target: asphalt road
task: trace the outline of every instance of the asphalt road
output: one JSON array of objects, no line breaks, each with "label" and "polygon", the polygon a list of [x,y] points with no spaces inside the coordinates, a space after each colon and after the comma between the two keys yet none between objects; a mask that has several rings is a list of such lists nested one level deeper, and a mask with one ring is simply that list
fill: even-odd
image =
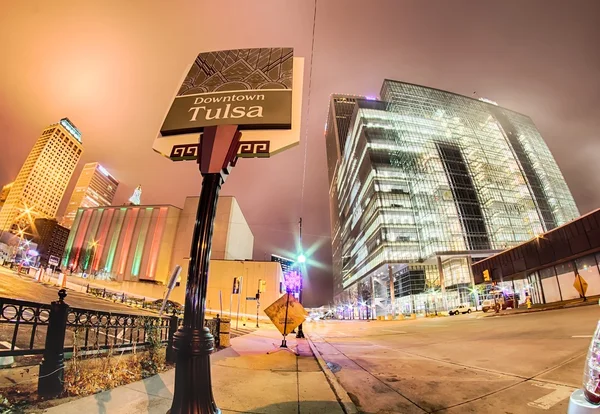
[{"label": "asphalt road", "polygon": [[305,324],[305,329],[342,385],[361,411],[371,413],[529,413],[566,413],[570,393],[581,386],[585,356],[600,315],[599,306],[587,306],[576,308],[498,317],[484,317],[481,312],[451,317],[398,321],[328,321]]},{"label": "asphalt road", "polygon": [[[48,304],[58,299],[58,287],[50,286],[36,282],[30,276],[19,275],[15,272],[0,265],[0,297],[30,301]],[[68,290],[65,302],[73,307],[96,310],[115,312],[130,314],[137,314],[156,315],[156,313],[148,312],[143,310],[130,307],[119,303],[115,303],[78,292]]]}]

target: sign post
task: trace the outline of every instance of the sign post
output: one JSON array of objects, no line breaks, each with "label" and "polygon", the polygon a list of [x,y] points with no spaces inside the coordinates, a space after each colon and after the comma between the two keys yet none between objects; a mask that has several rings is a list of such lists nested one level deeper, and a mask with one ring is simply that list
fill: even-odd
[{"label": "sign post", "polygon": [[203,180],[192,239],[186,291],[183,323],[174,335],[173,348],[177,353],[173,401],[169,414],[217,414],[221,412],[214,401],[211,382],[210,355],[214,349],[214,339],[204,324],[210,253],[218,195],[221,187],[239,157],[266,157],[298,144],[302,97],[303,59],[293,57],[293,48],[261,48],[209,52],[199,54],[189,69],[166,115],[159,135],[152,146],[155,151],[175,161],[196,160]]},{"label": "sign post", "polygon": [[267,352],[269,354],[284,350],[288,350],[296,355],[296,351],[288,348],[286,337],[290,333],[305,320],[307,314],[301,304],[296,300],[291,291],[292,290],[288,288],[285,296],[282,296],[268,307],[264,311],[283,336],[282,342],[277,349]]},{"label": "sign post", "polygon": [[588,284],[583,277],[579,274],[577,270],[575,270],[575,274],[576,274],[573,286],[578,292],[583,299],[583,301],[587,301],[586,293],[588,286]]},{"label": "sign post", "polygon": [[237,307],[236,326],[236,330],[238,329],[239,325],[239,316],[240,310],[241,292],[243,285],[241,284],[243,281],[243,277],[241,277],[239,278],[240,282],[240,286],[238,292],[238,302]]}]

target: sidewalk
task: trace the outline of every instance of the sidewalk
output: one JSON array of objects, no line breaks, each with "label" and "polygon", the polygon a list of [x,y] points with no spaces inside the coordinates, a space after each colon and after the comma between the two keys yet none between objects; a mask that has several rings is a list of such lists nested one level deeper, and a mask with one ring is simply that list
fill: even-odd
[{"label": "sidewalk", "polygon": [[[232,339],[232,347],[218,352],[211,356],[213,392],[216,403],[223,413],[290,413],[309,414],[323,413],[340,414],[344,413],[325,375],[321,370],[306,340],[298,340],[300,357],[284,350],[270,355],[265,353],[281,343],[281,335],[274,327],[265,327],[244,336]],[[166,413],[172,402],[175,369],[166,372],[141,381],[49,408],[45,412],[51,414],[125,414]],[[295,347],[297,342],[293,335],[288,335],[288,346]]]},{"label": "sidewalk", "polygon": [[503,316],[526,313],[530,313],[553,310],[577,307],[584,306],[599,305],[600,296],[599,295],[588,297],[586,301],[580,298],[570,300],[548,303],[550,304],[539,304],[533,305],[531,309],[527,309],[526,305],[522,304],[519,308],[503,310],[498,313],[491,312],[483,315],[485,317],[492,317]]}]

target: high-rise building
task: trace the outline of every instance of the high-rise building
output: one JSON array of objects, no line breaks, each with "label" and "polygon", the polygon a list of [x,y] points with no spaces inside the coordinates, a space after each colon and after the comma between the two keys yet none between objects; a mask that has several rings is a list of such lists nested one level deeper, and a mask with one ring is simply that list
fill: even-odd
[{"label": "high-rise building", "polygon": [[276,262],[280,263],[282,270],[283,274],[287,273],[289,271],[294,267],[295,261],[291,259],[285,258],[284,257],[273,254],[271,256],[271,262]]},{"label": "high-rise building", "polygon": [[119,183],[103,166],[96,162],[85,164],[74,189],[67,207],[63,220],[62,225],[70,229],[77,213],[78,208],[96,207],[107,206],[111,205]]},{"label": "high-rise building", "polygon": [[330,187],[334,288],[334,296],[340,301],[370,300],[386,312],[426,312],[477,300],[472,293],[474,283],[470,264],[505,248],[517,245],[578,216],[577,207],[553,156],[530,118],[487,101],[475,99],[440,90],[385,79],[381,92],[381,101],[337,95],[331,97],[326,134]]},{"label": "high-rise building", "polygon": [[36,232],[36,236],[34,240],[37,244],[37,250],[39,254],[39,262],[41,266],[45,266],[49,265],[49,260],[51,256],[55,257],[57,261],[60,261],[63,255],[69,234],[69,229],[58,224],[56,219],[39,218],[34,221]]},{"label": "high-rise building", "polygon": [[4,204],[5,203],[7,198],[14,183],[15,182],[11,182],[11,183],[4,185],[0,191],[0,210]]},{"label": "high-rise building", "polygon": [[5,203],[0,213],[0,231],[13,231],[26,228],[32,224],[32,217],[45,218],[54,218],[70,180],[83,151],[80,133],[68,119],[64,118],[58,123],[45,128],[33,147],[15,180]]}]

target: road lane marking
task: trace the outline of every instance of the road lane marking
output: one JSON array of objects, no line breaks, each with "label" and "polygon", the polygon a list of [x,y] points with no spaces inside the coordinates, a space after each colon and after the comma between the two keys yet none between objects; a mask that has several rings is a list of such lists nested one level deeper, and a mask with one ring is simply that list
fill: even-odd
[{"label": "road lane marking", "polygon": [[393,330],[383,329],[380,331],[385,332],[389,332],[401,334],[405,334],[407,333],[406,331],[398,330]]},{"label": "road lane marking", "polygon": [[548,410],[554,406],[570,396],[574,389],[569,387],[557,385],[545,384],[534,382],[531,383],[539,387],[553,390],[552,392],[532,402],[528,403],[528,406],[537,408],[545,410]]},{"label": "road lane marking", "polygon": [[572,338],[591,338],[594,336],[592,335],[576,335],[572,336]]}]

